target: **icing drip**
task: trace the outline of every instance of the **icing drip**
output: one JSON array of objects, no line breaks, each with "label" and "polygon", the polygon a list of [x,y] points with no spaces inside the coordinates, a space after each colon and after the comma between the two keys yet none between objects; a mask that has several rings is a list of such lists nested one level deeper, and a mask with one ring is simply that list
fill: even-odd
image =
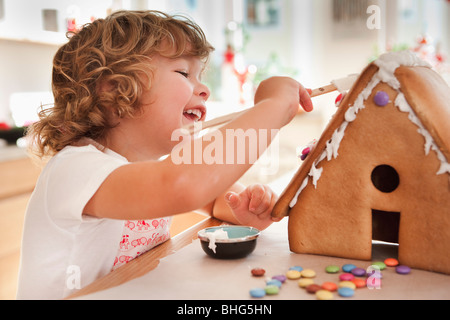
[{"label": "icing drip", "polygon": [[229,239],[228,234],[226,231],[221,228],[219,229],[218,229],[213,232],[205,232],[203,235],[209,239],[209,243],[208,247],[215,253],[216,253],[216,249],[217,245],[216,244],[216,240],[220,240]]},{"label": "icing drip", "polygon": [[303,181],[299,189],[296,194],[291,201],[289,207],[290,205],[290,208],[294,207],[297,202],[297,199],[300,194],[307,185],[308,181],[308,175]]},{"label": "icing drip", "polygon": [[348,122],[344,122],[333,134],[331,140],[328,141],[326,145],[326,151],[327,159],[329,162],[332,158],[336,159],[338,155],[338,151],[341,140],[343,139],[345,130],[348,124]]},{"label": "icing drip", "polygon": [[437,155],[438,159],[441,163],[440,167],[436,174],[438,175],[446,173],[450,173],[450,165],[445,157],[438,147],[435,143],[432,137],[420,121],[416,115],[413,110],[407,102],[405,97],[403,93],[399,92],[395,102],[395,105],[403,112],[407,112],[409,120],[413,123],[418,127],[418,132],[423,136],[425,140],[424,151],[427,156],[432,149]]},{"label": "icing drip", "polygon": [[[394,105],[402,112],[407,112],[409,120],[418,127],[418,132],[424,137],[425,141],[424,151],[427,156],[431,150],[435,151],[441,164],[440,168],[436,174],[438,175],[446,173],[450,174],[450,165],[444,155],[439,149],[433,140],[430,134],[422,124],[406,100],[405,96],[399,91],[400,84],[394,73],[397,68],[403,65],[410,67],[419,66],[431,68],[428,63],[418,58],[414,53],[407,51],[400,52],[388,53],[381,56],[374,63],[379,69],[367,86],[359,95],[356,99],[354,104],[348,108],[345,114],[345,120],[342,124],[333,134],[331,140],[326,143],[326,148],[319,158],[314,162],[309,173],[312,178],[314,187],[317,188],[317,183],[323,171],[323,168],[317,168],[318,164],[326,157],[329,162],[332,158],[336,159],[338,155],[338,150],[346,129],[349,123],[354,121],[359,111],[365,108],[364,101],[366,101],[371,94],[374,88],[381,82],[386,83],[399,92]],[[297,202],[298,197],[307,185],[309,176],[307,176],[290,204],[290,208],[294,207]]]}]

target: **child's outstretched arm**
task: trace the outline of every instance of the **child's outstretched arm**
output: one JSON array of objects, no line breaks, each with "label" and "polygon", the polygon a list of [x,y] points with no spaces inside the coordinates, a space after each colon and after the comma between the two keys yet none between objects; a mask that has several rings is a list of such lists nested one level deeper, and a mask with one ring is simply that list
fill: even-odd
[{"label": "child's outstretched arm", "polygon": [[[201,208],[212,202],[220,195],[225,193],[252,165],[247,153],[244,163],[240,164],[175,164],[171,156],[162,161],[153,161],[133,163],[120,167],[109,175],[85,207],[84,213],[98,217],[135,220],[142,219],[148,219],[176,214],[194,210]],[[271,133],[271,129],[279,129],[291,121],[293,117],[297,114],[300,103],[306,111],[312,111],[312,104],[308,93],[297,81],[284,77],[274,77],[262,82],[255,95],[255,107],[220,129],[221,136],[226,137],[226,130],[243,130],[254,129],[267,134],[257,134],[257,145],[268,147],[274,137]],[[202,142],[202,152],[215,141],[205,136]],[[258,149],[258,157],[265,151],[264,147]],[[196,141],[192,141],[192,151]]]}]

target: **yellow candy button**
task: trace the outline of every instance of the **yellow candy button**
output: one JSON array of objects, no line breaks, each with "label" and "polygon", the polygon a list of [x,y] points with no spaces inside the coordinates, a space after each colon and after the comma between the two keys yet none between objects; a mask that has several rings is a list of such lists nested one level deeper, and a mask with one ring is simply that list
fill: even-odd
[{"label": "yellow candy button", "polygon": [[304,288],[305,288],[309,285],[313,284],[314,282],[314,280],[309,278],[301,278],[298,282],[299,287]]},{"label": "yellow candy button", "polygon": [[355,283],[354,283],[350,281],[343,281],[339,282],[339,288],[345,287],[350,288],[354,290],[356,289],[356,287]]},{"label": "yellow candy button", "polygon": [[330,300],[334,299],[334,297],[333,293],[327,290],[319,290],[314,294],[316,294],[316,298],[319,300]]},{"label": "yellow candy button", "polygon": [[286,277],[291,280],[299,279],[301,276],[301,272],[296,270],[289,270],[288,272],[287,270]]},{"label": "yellow candy button", "polygon": [[301,271],[301,276],[305,278],[314,278],[316,276],[316,272],[314,270],[310,269],[303,269],[305,270]]}]

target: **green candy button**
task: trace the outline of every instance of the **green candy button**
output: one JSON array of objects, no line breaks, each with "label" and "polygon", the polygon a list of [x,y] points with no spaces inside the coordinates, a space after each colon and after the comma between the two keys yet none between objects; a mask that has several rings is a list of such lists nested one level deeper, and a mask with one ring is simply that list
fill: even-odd
[{"label": "green candy button", "polygon": [[269,285],[265,287],[265,290],[266,294],[271,295],[275,295],[279,293],[279,289],[278,286],[274,285]]},{"label": "green candy button", "polygon": [[386,264],[384,262],[378,261],[376,262],[374,262],[370,265],[375,266],[377,266],[380,270],[384,270],[386,268]]},{"label": "green candy button", "polygon": [[330,265],[326,267],[325,270],[328,273],[335,273],[339,272],[340,269],[339,266],[334,265]]}]

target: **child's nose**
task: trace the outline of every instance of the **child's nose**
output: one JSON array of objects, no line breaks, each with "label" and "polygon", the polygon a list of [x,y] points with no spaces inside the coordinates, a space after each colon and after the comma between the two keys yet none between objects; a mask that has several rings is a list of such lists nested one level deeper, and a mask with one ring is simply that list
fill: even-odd
[{"label": "child's nose", "polygon": [[209,88],[205,85],[201,83],[199,83],[196,88],[195,93],[197,95],[201,97],[206,101],[209,97],[210,96],[210,92]]}]

